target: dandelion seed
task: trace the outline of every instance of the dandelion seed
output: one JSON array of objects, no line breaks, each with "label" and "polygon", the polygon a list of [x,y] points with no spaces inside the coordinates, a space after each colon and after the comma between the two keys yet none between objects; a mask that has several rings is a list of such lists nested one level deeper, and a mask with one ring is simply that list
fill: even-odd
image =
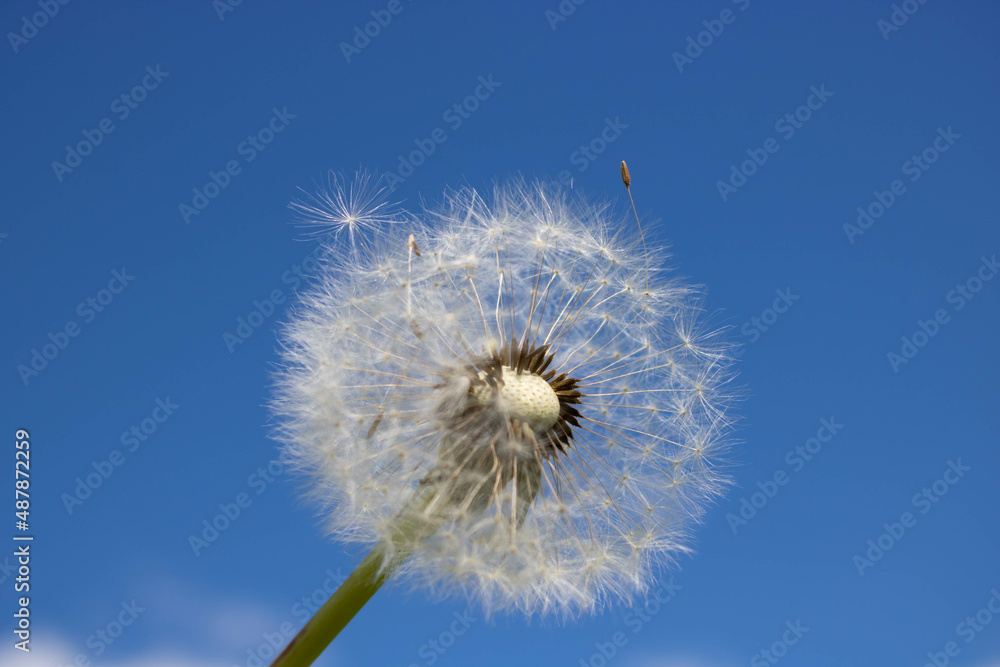
[{"label": "dandelion seed", "polygon": [[[696,324],[697,295],[654,262],[659,256],[627,232],[634,227],[608,214],[608,207],[568,202],[563,194],[519,182],[497,189],[490,203],[468,188],[448,193],[442,206],[407,225],[392,225],[332,266],[288,327],[277,409],[288,456],[313,477],[312,495],[320,501],[329,531],[339,540],[375,546],[358,570],[311,623],[335,635],[389,576],[444,595],[459,594],[479,601],[487,615],[509,610],[570,617],[646,591],[656,567],[689,550],[687,532],[725,482],[715,463],[725,443],[727,356],[716,336]],[[332,636],[309,649],[317,656]],[[295,639],[288,652],[305,655]]]},{"label": "dandelion seed", "polygon": [[294,201],[288,206],[300,214],[300,222],[308,226],[320,226],[319,233],[327,233],[332,229],[336,236],[346,230],[350,248],[354,251],[356,239],[364,231],[375,232],[385,225],[400,222],[393,205],[388,200],[388,190],[382,186],[381,178],[367,172],[358,172],[351,184],[347,185],[345,177],[329,171],[325,183],[319,183],[315,192],[304,192],[304,199]]}]

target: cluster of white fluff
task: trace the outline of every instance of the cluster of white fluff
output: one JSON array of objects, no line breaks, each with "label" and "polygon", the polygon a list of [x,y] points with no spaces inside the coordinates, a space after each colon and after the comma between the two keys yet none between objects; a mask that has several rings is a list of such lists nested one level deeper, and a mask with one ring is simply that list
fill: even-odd
[{"label": "cluster of white fluff", "polygon": [[[334,245],[328,271],[302,302],[287,328],[277,407],[288,455],[314,477],[313,493],[322,503],[330,531],[342,541],[389,545],[389,552],[408,556],[395,575],[414,584],[480,599],[487,613],[517,608],[529,613],[577,613],[632,596],[648,587],[654,566],[688,549],[688,530],[725,481],[715,468],[727,429],[724,389],[728,365],[722,344],[696,324],[697,293],[664,273],[661,254],[640,243],[634,220],[609,216],[608,207],[568,201],[564,193],[518,182],[497,189],[490,202],[471,189],[448,192],[441,207],[372,230],[367,223],[366,206],[387,217],[384,199],[371,193],[326,194],[313,201],[331,203],[319,220],[351,232],[351,243]],[[524,398],[509,361],[530,351],[552,359],[524,385],[537,393]],[[560,397],[562,440],[556,438],[549,384]]]}]

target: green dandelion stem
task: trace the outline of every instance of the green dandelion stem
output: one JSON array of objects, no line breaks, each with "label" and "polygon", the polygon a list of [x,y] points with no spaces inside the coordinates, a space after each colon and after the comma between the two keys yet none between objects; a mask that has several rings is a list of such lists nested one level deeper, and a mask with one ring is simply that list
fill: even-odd
[{"label": "green dandelion stem", "polygon": [[[385,547],[380,543],[366,557],[291,641],[273,663],[271,667],[305,667],[312,664],[333,640],[379,589],[391,574],[391,570],[383,567],[385,556]],[[393,562],[397,566],[401,560],[396,558]]]},{"label": "green dandelion stem", "polygon": [[[407,505],[402,509],[393,522],[390,535],[373,549],[291,641],[270,667],[307,667],[313,663],[420,543],[433,535],[446,523],[450,510],[461,504],[468,489],[461,485],[455,486],[452,477],[453,465],[446,463],[431,470]],[[517,527],[521,526],[528,510],[541,489],[541,470],[530,469],[516,479],[519,501]],[[445,461],[449,459],[450,438],[445,438],[442,443]],[[492,456],[486,456],[483,464],[492,462]]]},{"label": "green dandelion stem", "polygon": [[442,524],[440,513],[429,510],[437,495],[424,487],[396,520],[391,538],[377,544],[291,641],[270,667],[309,667],[334,639],[406,559],[416,544],[431,536]]}]

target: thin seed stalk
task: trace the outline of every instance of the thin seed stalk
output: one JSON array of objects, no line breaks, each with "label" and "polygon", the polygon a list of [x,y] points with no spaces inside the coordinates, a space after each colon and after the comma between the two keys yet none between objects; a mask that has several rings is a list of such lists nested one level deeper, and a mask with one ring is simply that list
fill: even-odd
[{"label": "thin seed stalk", "polygon": [[[447,520],[449,510],[459,506],[470,492],[476,498],[483,483],[457,483],[451,473],[455,471],[454,464],[439,462],[395,520],[390,537],[377,544],[373,549],[291,641],[270,667],[309,667],[396,570],[410,555],[415,546],[433,535]],[[516,478],[517,528],[521,526],[529,508],[541,489],[541,469],[530,467],[521,475],[516,475],[516,463],[513,469]],[[472,468],[483,466],[484,480],[491,465],[496,465],[494,452],[480,457],[468,457],[465,462]],[[446,462],[454,456],[451,439],[444,438],[439,457]]]},{"label": "thin seed stalk", "polygon": [[384,560],[384,544],[376,546],[290,642],[272,664],[272,667],[305,667],[312,664],[332,641],[378,590],[392,573],[381,568]]},{"label": "thin seed stalk", "polygon": [[426,510],[436,495],[425,488],[417,493],[409,507],[403,511],[396,521],[392,537],[377,544],[277,657],[270,667],[309,667],[396,570],[409,556],[413,546],[431,536],[443,523],[440,512],[429,514]]}]

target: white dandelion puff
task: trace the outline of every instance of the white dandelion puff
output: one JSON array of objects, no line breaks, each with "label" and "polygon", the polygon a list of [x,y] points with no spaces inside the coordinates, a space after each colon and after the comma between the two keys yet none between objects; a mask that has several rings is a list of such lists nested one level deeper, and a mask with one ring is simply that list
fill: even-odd
[{"label": "white dandelion puff", "polygon": [[441,593],[465,595],[481,603],[487,614],[508,610],[568,616],[632,598],[648,588],[656,567],[689,550],[689,529],[726,482],[717,465],[728,432],[725,387],[729,374],[727,356],[718,336],[697,324],[698,294],[664,270],[662,252],[635,238],[629,221],[612,216],[609,207],[567,201],[566,195],[519,182],[498,188],[489,202],[469,188],[446,193],[443,205],[403,224],[385,227],[365,242],[366,252],[340,259],[305,298],[287,329],[277,411],[288,456],[313,477],[312,495],[321,502],[329,531],[340,540],[376,547],[367,561],[376,588],[389,576]]}]

